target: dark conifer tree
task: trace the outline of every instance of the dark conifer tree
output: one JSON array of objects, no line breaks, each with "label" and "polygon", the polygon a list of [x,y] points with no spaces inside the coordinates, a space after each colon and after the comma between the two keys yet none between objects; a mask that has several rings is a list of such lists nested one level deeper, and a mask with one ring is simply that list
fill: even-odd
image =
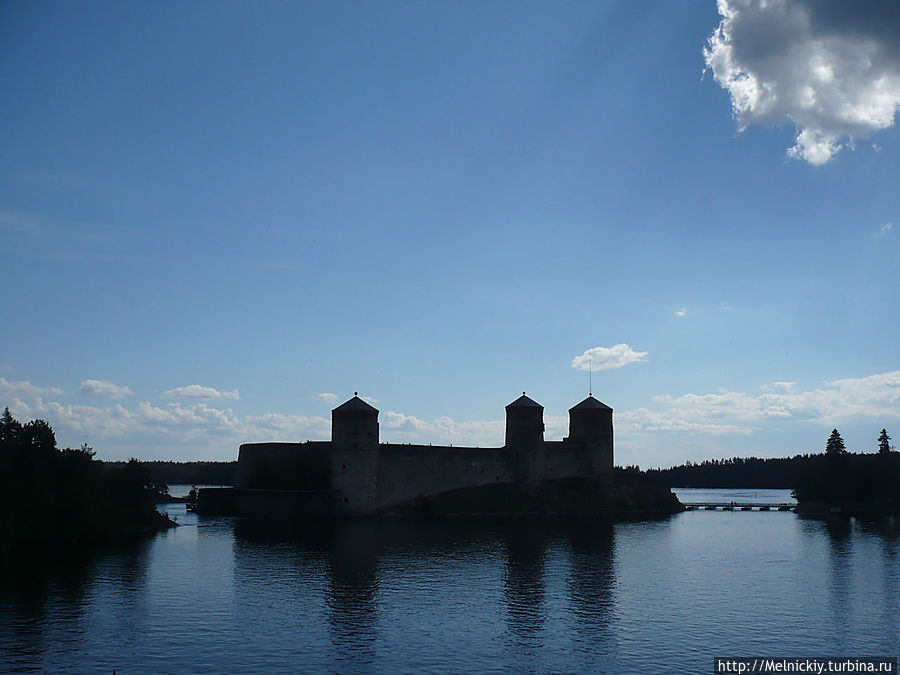
[{"label": "dark conifer tree", "polygon": [[1,418],[0,416],[0,443],[12,445],[18,442],[22,429],[22,425],[12,416],[8,407],[5,408]]},{"label": "dark conifer tree", "polygon": [[839,455],[846,454],[845,444],[836,427],[832,432],[826,444],[826,449],[825,451],[826,455]]},{"label": "dark conifer tree", "polygon": [[22,428],[22,440],[26,446],[46,452],[50,452],[56,449],[56,443],[55,434],[52,428],[46,421],[38,419],[26,423]]},{"label": "dark conifer tree", "polygon": [[891,452],[891,448],[890,443],[891,437],[887,433],[885,428],[883,428],[880,433],[878,439],[879,447],[878,454],[887,454]]}]

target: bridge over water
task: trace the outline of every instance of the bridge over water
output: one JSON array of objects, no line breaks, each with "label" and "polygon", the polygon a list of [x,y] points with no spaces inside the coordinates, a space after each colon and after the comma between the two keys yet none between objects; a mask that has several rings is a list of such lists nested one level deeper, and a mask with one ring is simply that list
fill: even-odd
[{"label": "bridge over water", "polygon": [[687,511],[698,510],[704,510],[713,511],[717,510],[726,511],[783,511],[787,512],[795,510],[796,504],[791,502],[785,503],[732,502],[683,502]]}]

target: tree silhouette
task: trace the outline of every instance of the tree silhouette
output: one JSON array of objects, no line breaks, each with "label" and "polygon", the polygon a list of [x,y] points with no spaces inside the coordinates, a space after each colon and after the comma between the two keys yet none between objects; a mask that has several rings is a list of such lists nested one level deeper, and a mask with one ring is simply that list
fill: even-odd
[{"label": "tree silhouette", "polygon": [[22,430],[22,425],[12,416],[8,407],[5,407],[2,417],[0,417],[0,443],[9,444],[17,443]]},{"label": "tree silhouette", "polygon": [[121,540],[171,525],[167,518],[156,510],[156,500],[168,490],[165,486],[151,481],[146,467],[134,459],[121,467],[108,467],[93,458],[93,450],[86,444],[78,449],[57,449],[53,428],[44,420],[35,420],[22,424],[13,418],[8,408],[0,416],[0,564],[11,555],[38,555],[49,550],[78,550],[84,546]]},{"label": "tree silhouette", "polygon": [[56,450],[56,443],[55,434],[52,428],[46,421],[38,419],[26,423],[22,428],[22,440],[26,446],[48,453]]},{"label": "tree silhouette", "polygon": [[890,443],[891,437],[887,433],[885,428],[883,428],[880,433],[878,439],[879,447],[878,454],[887,454],[891,452],[891,448]]},{"label": "tree silhouette", "polygon": [[845,444],[836,427],[832,432],[826,444],[826,449],[825,451],[826,455],[839,455],[846,454]]}]

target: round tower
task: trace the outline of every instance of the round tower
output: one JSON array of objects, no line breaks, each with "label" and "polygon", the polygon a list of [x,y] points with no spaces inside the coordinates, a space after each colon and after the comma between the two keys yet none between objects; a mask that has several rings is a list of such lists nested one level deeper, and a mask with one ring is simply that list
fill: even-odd
[{"label": "round tower", "polygon": [[505,447],[513,449],[530,448],[542,444],[544,428],[543,417],[543,406],[526,396],[524,391],[522,396],[506,406],[506,428]]},{"label": "round tower", "polygon": [[516,481],[526,484],[537,484],[543,479],[542,460],[544,447],[543,438],[544,427],[543,420],[543,406],[526,396],[524,392],[521,397],[506,406],[506,435],[505,450]]},{"label": "round tower", "polygon": [[347,515],[365,515],[377,512],[377,490],[379,442],[378,410],[364,401],[354,392],[354,397],[332,410],[332,439],[330,457],[332,484],[335,496],[334,507],[336,513]]},{"label": "round tower", "polygon": [[585,472],[588,476],[611,480],[613,467],[613,409],[589,395],[587,398],[569,410],[570,420],[569,435],[567,442],[577,444],[582,452],[586,465]]}]

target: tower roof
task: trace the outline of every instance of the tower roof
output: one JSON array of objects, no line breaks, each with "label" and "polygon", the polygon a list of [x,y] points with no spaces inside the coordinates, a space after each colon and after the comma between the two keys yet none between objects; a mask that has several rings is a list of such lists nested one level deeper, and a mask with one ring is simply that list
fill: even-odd
[{"label": "tower roof", "polygon": [[506,409],[513,408],[539,408],[543,409],[543,406],[542,406],[530,398],[525,395],[523,391],[523,395],[511,403],[506,406]]},{"label": "tower roof", "polygon": [[591,394],[588,397],[576,405],[570,408],[570,412],[576,410],[594,409],[607,410],[611,410],[613,409],[593,397]]},{"label": "tower roof", "polygon": [[333,410],[332,412],[378,412],[378,410],[360,398],[355,392],[353,397]]}]

